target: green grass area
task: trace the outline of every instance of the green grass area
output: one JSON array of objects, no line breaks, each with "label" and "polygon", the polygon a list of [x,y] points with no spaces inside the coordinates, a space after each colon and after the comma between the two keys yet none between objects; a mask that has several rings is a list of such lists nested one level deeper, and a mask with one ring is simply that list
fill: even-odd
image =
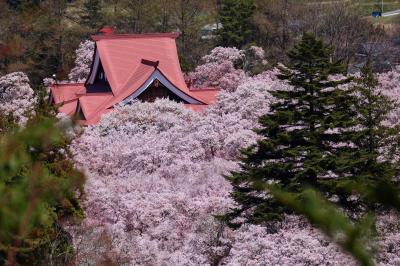
[{"label": "green grass area", "polygon": [[[368,13],[368,14],[374,10],[380,10],[380,9],[382,5],[382,1],[380,0],[301,0],[295,2],[302,2],[312,4],[328,4],[341,3],[339,2],[346,3],[351,3],[356,7],[360,8],[360,10],[361,10]],[[384,0],[383,2],[383,6],[384,12],[391,11],[396,9],[400,9],[400,0]]]},{"label": "green grass area", "polygon": [[[361,15],[369,15],[374,11],[378,11],[380,10],[382,6],[382,2],[379,0],[380,1],[374,0],[352,0],[353,3],[355,7],[359,10]],[[383,12],[387,12],[392,11],[398,9],[400,9],[400,1],[398,0],[390,0],[388,1],[383,1]]]},{"label": "green grass area", "polygon": [[[351,6],[353,6],[361,16],[371,17],[371,19],[375,19],[377,23],[389,24],[395,21],[400,21],[400,15],[382,18],[376,18],[372,18],[371,14],[374,11],[380,11],[382,7],[382,0],[296,0],[298,4],[300,2],[311,5],[314,4],[325,4],[327,5],[341,3],[351,3]],[[400,9],[400,0],[383,0],[383,12],[389,12],[395,10]]]}]

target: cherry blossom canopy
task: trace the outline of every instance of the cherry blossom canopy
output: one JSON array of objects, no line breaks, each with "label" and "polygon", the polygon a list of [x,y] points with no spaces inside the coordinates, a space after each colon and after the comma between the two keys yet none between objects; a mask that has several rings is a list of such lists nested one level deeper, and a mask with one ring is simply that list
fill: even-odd
[{"label": "cherry blossom canopy", "polygon": [[61,104],[59,111],[69,115],[78,114],[83,124],[88,125],[98,123],[102,115],[110,110],[117,104],[125,104],[137,98],[151,88],[155,90],[154,94],[159,97],[161,88],[165,90],[164,95],[173,95],[173,98],[183,103],[189,108],[196,111],[203,110],[206,106],[214,101],[219,90],[211,88],[203,89],[189,89],[185,81],[180,67],[175,39],[180,35],[176,33],[127,34],[114,34],[110,29],[106,31],[99,31],[103,34],[91,36],[95,43],[95,51],[90,73],[85,83],[71,84],[54,84],[51,88],[52,101],[56,104]]}]

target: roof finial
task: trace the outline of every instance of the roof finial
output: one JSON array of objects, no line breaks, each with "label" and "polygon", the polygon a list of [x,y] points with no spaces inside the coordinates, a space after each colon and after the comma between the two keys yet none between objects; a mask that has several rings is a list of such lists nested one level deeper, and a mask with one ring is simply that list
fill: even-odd
[{"label": "roof finial", "polygon": [[142,58],[141,63],[146,65],[153,66],[155,68],[157,68],[159,64],[159,61],[155,61],[143,59]]},{"label": "roof finial", "polygon": [[114,30],[113,27],[109,26],[105,26],[99,30],[99,34],[104,35],[112,35],[114,34]]}]

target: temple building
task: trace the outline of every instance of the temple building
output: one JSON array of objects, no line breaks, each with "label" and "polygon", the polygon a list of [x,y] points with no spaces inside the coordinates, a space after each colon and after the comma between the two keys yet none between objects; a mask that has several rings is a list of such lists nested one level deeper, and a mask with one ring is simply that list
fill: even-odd
[{"label": "temple building", "polygon": [[89,125],[98,123],[102,115],[112,110],[116,104],[127,104],[136,99],[143,101],[153,101],[158,98],[167,98],[182,103],[187,107],[196,111],[203,110],[206,106],[214,101],[219,90],[211,88],[197,89],[191,89],[185,81],[180,67],[176,45],[176,38],[180,35],[176,33],[123,34],[114,34],[110,28],[104,28],[102,34],[91,36],[96,45],[90,73],[85,83],[67,84],[54,84],[51,88],[51,101],[55,104],[60,106],[59,111],[71,116],[76,115],[82,124]]}]

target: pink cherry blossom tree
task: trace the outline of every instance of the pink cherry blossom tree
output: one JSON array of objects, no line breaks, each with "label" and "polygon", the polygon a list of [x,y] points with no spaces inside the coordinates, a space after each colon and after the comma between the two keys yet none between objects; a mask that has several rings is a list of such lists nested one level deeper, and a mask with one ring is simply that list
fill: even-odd
[{"label": "pink cherry blossom tree", "polygon": [[241,227],[238,231],[230,232],[231,237],[223,240],[231,245],[229,255],[222,260],[222,265],[323,265],[357,265],[351,256],[342,253],[339,247],[332,243],[320,232],[312,228],[306,220],[297,216],[286,216],[282,222],[269,227],[254,225],[246,225]]},{"label": "pink cherry blossom tree", "polygon": [[229,194],[231,189],[229,183],[221,176],[237,167],[238,149],[254,143],[258,136],[251,129],[257,126],[258,115],[268,110],[268,104],[272,98],[269,93],[270,85],[257,81],[240,86],[235,92],[224,92],[220,95],[216,104],[204,113],[198,114],[186,109],[183,105],[165,100],[159,100],[154,103],[135,102],[130,105],[119,107],[113,112],[105,116],[98,126],[88,127],[83,135],[72,144],[76,161],[89,173],[86,187],[87,199],[85,203],[87,216],[84,226],[95,227],[98,235],[84,235],[89,231],[81,228],[72,228],[77,247],[85,259],[91,254],[96,257],[92,251],[95,239],[99,239],[104,234],[111,251],[108,255],[115,259],[123,257],[131,264],[139,264],[145,262],[152,265],[206,264],[211,260],[219,257],[220,250],[226,250],[225,246],[220,247],[219,232],[223,232],[223,226],[211,215],[224,213],[232,204]]},{"label": "pink cherry blossom tree", "polygon": [[250,70],[258,65],[266,65],[264,49],[252,45],[248,50],[240,50],[236,48],[226,47],[216,47],[207,55],[203,57],[204,64],[200,65],[192,72],[188,74],[188,77],[192,82],[194,88],[214,87],[229,91],[234,91],[248,76]]},{"label": "pink cherry blossom tree", "polygon": [[6,115],[4,116],[12,115],[17,123],[20,125],[24,125],[29,117],[34,114],[34,109],[37,99],[32,88],[31,88],[29,83],[29,79],[25,73],[21,72],[15,72],[6,75],[0,78],[0,115]]},{"label": "pink cherry blossom tree", "polygon": [[[400,66],[397,66],[396,68],[391,71],[382,73],[378,75],[378,79],[380,84],[380,91],[385,95],[396,101],[400,104]],[[395,109],[390,115],[389,119],[388,119],[390,124],[398,124],[400,120],[400,108]]]},{"label": "pink cherry blossom tree", "polygon": [[[278,88],[290,88],[287,84],[276,78],[277,70],[266,71],[252,77],[243,71],[237,60],[243,63],[245,55],[237,50],[226,50],[222,48],[215,51],[205,58],[205,65],[217,68],[224,62],[229,62],[229,69],[223,76],[240,70],[243,78],[224,87],[214,104],[201,114],[186,109],[183,105],[166,100],[158,100],[154,103],[133,102],[129,105],[116,107],[114,111],[104,116],[99,125],[87,127],[82,135],[74,141],[71,148],[78,166],[87,172],[85,211],[87,216],[81,226],[70,226],[77,252],[77,264],[99,264],[109,260],[117,264],[140,265],[206,265],[210,264],[231,265],[356,265],[354,260],[299,216],[287,216],[284,221],[265,226],[247,225],[233,232],[214,216],[225,213],[235,203],[230,199],[231,186],[222,176],[238,167],[239,149],[254,144],[258,137],[252,129],[258,127],[258,117],[268,111],[270,103],[274,101],[271,92]],[[388,228],[400,228],[397,214],[384,214],[378,217],[378,252],[376,259],[381,265],[396,265],[400,252],[396,247],[399,240],[399,232]],[[380,75],[382,90],[396,98],[398,71]],[[204,66],[204,77],[211,77],[220,87],[223,79]],[[204,78],[203,85],[212,84]],[[261,52],[256,50],[254,54],[259,54],[262,59]]]},{"label": "pink cherry blossom tree", "polygon": [[89,74],[91,65],[92,63],[94,50],[95,46],[94,42],[90,40],[88,40],[81,42],[76,52],[75,67],[73,68],[68,76],[70,82],[84,82]]}]

